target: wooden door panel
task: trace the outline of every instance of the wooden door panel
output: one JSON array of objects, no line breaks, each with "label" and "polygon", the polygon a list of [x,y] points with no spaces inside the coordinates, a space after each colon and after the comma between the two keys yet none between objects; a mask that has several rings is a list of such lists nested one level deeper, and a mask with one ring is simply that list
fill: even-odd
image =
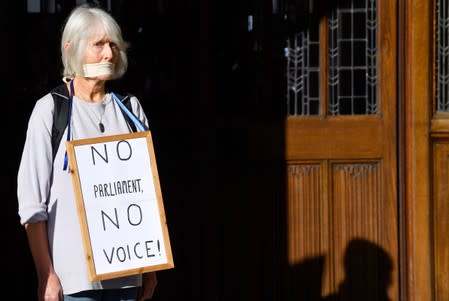
[{"label": "wooden door panel", "polygon": [[378,158],[382,155],[383,145],[382,141],[383,121],[379,116],[371,115],[366,116],[334,116],[325,118],[319,117],[289,117],[286,124],[286,157],[290,159],[305,158],[312,159],[332,159],[355,158]]},{"label": "wooden door panel", "polygon": [[[360,300],[399,300],[399,266],[397,174],[397,162],[396,35],[396,1],[378,0],[377,61],[377,100],[380,105],[379,114],[367,115],[327,115],[325,107],[326,101],[326,76],[320,75],[322,96],[320,100],[324,108],[319,116],[288,116],[285,126],[285,153],[288,183],[287,187],[288,249],[289,264],[300,264],[312,258],[324,258],[321,295],[326,301],[338,298],[345,301]],[[325,47],[321,47],[322,55],[321,70],[327,70],[323,63],[327,63]]]},{"label": "wooden door panel", "polygon": [[433,170],[434,178],[434,208],[433,212],[434,220],[434,227],[433,231],[434,235],[434,243],[435,257],[434,261],[435,273],[435,296],[437,301],[449,300],[449,288],[447,284],[449,283],[448,271],[449,267],[449,250],[447,246],[449,245],[449,238],[447,234],[449,233],[449,189],[449,143],[445,140],[434,143],[433,147],[434,157],[434,166]]},{"label": "wooden door panel", "polygon": [[[344,264],[350,245],[357,243],[363,245],[369,255],[357,254],[361,267],[378,262],[382,264],[378,266],[372,265],[372,275],[364,275],[368,278],[364,285],[353,289],[360,289],[359,294],[374,289],[378,292],[387,292],[384,282],[397,278],[397,273],[393,268],[393,263],[396,258],[397,248],[396,239],[396,210],[389,200],[385,200],[382,196],[384,184],[381,179],[382,169],[382,161],[368,161],[344,162],[324,160],[319,162],[291,162],[288,166],[288,194],[289,198],[288,207],[288,252],[289,264],[293,265],[298,264],[307,258],[314,258],[324,256],[325,260],[322,284],[322,296],[334,294],[340,285],[346,281],[345,277],[360,277],[362,273],[356,275],[348,276]],[[391,297],[396,294],[398,282],[394,282],[389,288]],[[370,279],[375,275],[383,275],[383,279],[375,276],[376,280]],[[363,295],[364,300],[370,300],[368,296]]]},{"label": "wooden door panel", "polygon": [[287,174],[288,186],[288,196],[290,200],[290,209],[287,216],[289,228],[288,232],[289,236],[288,257],[290,265],[298,264],[303,257],[311,257],[323,254],[329,252],[328,227],[323,225],[329,224],[328,203],[323,201],[323,172],[325,169],[326,162],[297,162],[289,165]]},{"label": "wooden door panel", "polygon": [[[325,257],[330,253],[331,247],[329,237],[329,225],[331,221],[328,198],[326,196],[327,190],[325,189],[327,182],[326,177],[328,165],[327,161],[316,161],[314,162],[292,162],[288,165],[287,172],[287,193],[289,201],[287,211],[287,232],[288,230],[287,240],[288,264],[291,266],[297,266],[309,258],[316,258]],[[330,273],[324,273],[320,285],[326,292],[330,291]]]},{"label": "wooden door panel", "polygon": [[[384,286],[392,279],[396,279],[397,275],[393,268],[393,260],[397,259],[396,255],[397,251],[395,236],[397,235],[396,224],[396,210],[391,201],[383,197],[384,185],[382,178],[382,161],[373,161],[372,162],[334,163],[331,168],[333,184],[331,198],[332,233],[335,233],[334,238],[335,243],[332,252],[335,256],[333,261],[337,284],[352,279],[360,277],[365,280],[357,288],[363,291],[364,300],[384,300],[373,297],[388,292],[394,301],[398,283],[394,281],[393,286],[389,288]],[[350,247],[354,243],[359,245],[365,253],[351,254]],[[355,255],[358,258],[350,258]]]}]

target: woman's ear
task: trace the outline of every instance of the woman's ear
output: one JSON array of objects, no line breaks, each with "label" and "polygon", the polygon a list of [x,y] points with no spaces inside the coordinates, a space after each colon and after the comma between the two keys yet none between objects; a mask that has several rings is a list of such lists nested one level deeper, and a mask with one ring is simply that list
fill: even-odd
[{"label": "woman's ear", "polygon": [[64,45],[64,50],[67,51],[68,50],[70,46],[70,42],[66,42]]}]

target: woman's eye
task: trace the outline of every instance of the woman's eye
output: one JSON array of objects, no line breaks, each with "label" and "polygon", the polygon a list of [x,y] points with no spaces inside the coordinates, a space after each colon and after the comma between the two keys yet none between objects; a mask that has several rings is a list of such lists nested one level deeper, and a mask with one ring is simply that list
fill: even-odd
[{"label": "woman's eye", "polygon": [[93,47],[96,51],[100,51],[104,49],[104,48],[109,46],[111,50],[116,51],[119,49],[117,44],[112,42],[107,42],[100,41],[93,43]]}]

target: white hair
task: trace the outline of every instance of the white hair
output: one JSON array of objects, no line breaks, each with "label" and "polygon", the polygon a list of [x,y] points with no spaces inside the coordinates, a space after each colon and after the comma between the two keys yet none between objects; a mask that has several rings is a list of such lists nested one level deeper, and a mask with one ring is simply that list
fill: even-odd
[{"label": "white hair", "polygon": [[[117,79],[124,75],[128,67],[128,63],[126,51],[128,47],[128,43],[123,40],[121,29],[112,16],[105,11],[99,8],[84,6],[77,6],[71,13],[65,24],[62,36],[61,43],[62,62],[64,67],[63,73],[63,77],[72,78],[78,74],[83,76],[83,58],[85,49],[86,49],[88,40],[100,31],[105,32],[113,43],[117,45],[119,52],[119,56],[115,66],[115,72],[111,79]],[[68,49],[64,49],[66,44],[69,45]]]}]

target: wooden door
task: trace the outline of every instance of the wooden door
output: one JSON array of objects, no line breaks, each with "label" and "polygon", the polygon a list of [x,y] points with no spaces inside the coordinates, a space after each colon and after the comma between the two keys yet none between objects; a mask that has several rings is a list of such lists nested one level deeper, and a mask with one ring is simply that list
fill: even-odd
[{"label": "wooden door", "polygon": [[[307,272],[309,263],[320,262],[321,271],[313,271],[322,277],[301,274],[300,278],[289,277],[289,292],[300,298],[335,300],[386,300],[399,300],[398,218],[397,141],[397,48],[396,44],[397,12],[396,1],[385,0],[369,1],[342,1],[329,2],[326,7],[318,2],[307,10],[309,21],[304,30],[289,39],[288,98],[289,113],[285,123],[285,151],[287,179],[287,251],[289,268]],[[298,286],[298,282],[307,282],[310,278],[321,279],[318,293],[316,284]],[[319,50],[317,65],[313,65],[313,49]]]}]

